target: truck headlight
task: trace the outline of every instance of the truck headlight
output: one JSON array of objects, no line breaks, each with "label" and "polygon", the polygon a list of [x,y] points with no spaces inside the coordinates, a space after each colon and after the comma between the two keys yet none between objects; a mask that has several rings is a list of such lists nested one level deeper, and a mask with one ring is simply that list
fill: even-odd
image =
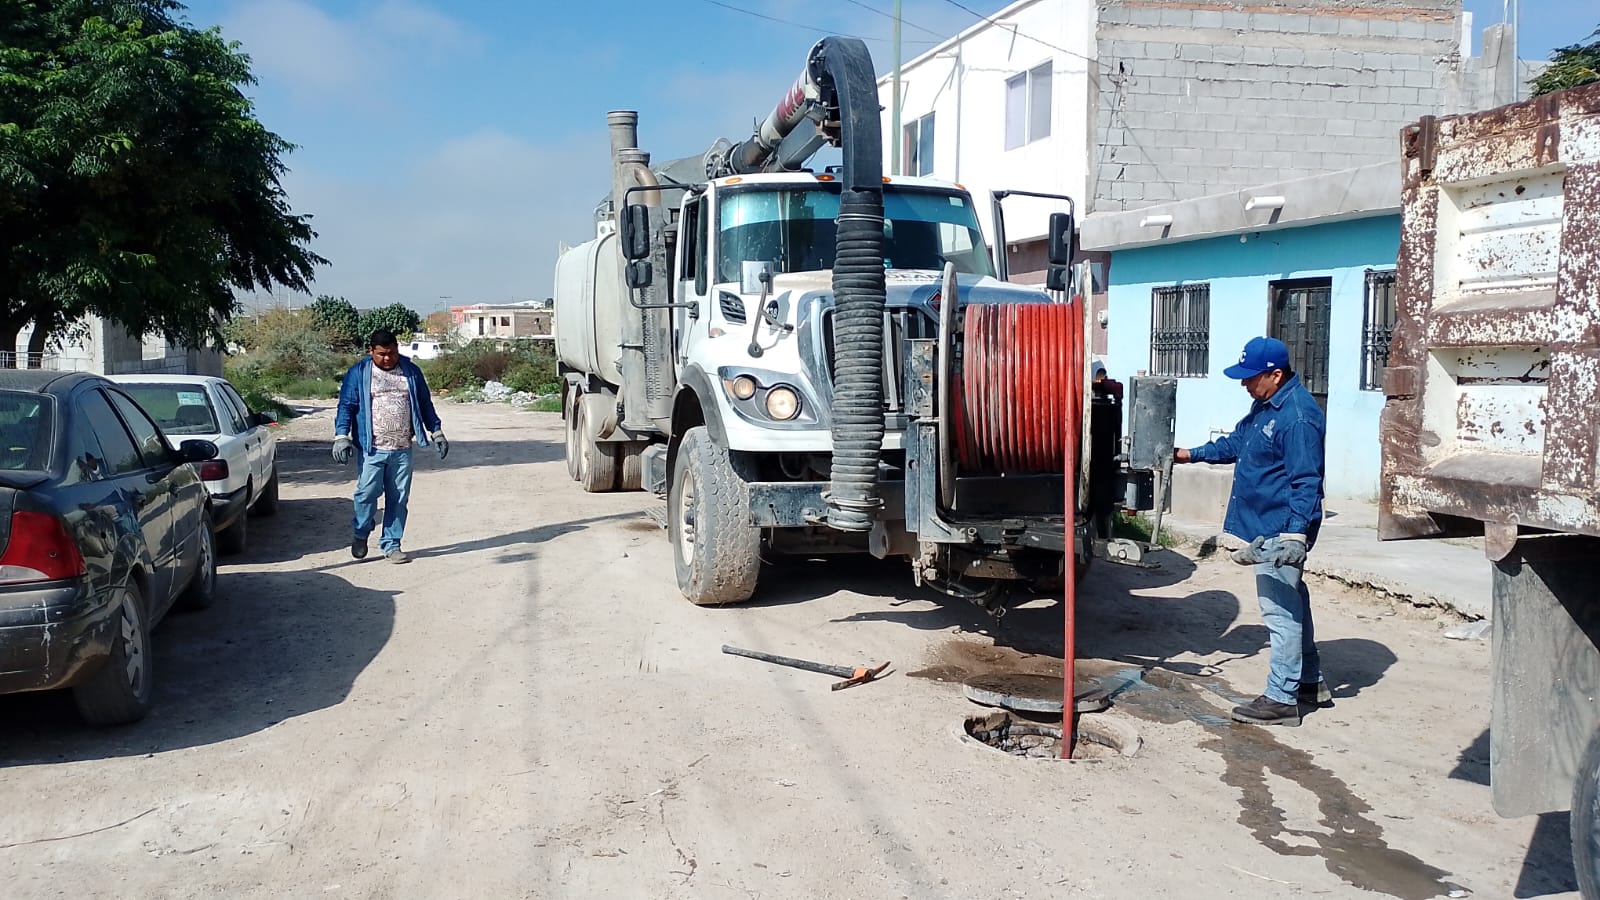
[{"label": "truck headlight", "polygon": [[768,391],[765,401],[765,407],[769,416],[776,420],[783,421],[792,419],[798,415],[800,410],[800,404],[798,395],[795,390],[787,386],[779,385]]},{"label": "truck headlight", "polygon": [[740,400],[748,400],[753,397],[757,389],[757,382],[748,375],[742,375],[726,383],[730,394]]}]

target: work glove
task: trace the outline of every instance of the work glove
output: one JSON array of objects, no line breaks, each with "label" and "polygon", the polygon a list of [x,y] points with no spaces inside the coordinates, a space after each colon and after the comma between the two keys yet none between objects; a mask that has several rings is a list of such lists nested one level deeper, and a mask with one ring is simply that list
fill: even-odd
[{"label": "work glove", "polygon": [[1271,558],[1271,562],[1277,567],[1292,566],[1300,566],[1305,562],[1307,554],[1305,537],[1298,535],[1290,535],[1280,534],[1278,538],[1278,545]]},{"label": "work glove", "polygon": [[349,436],[340,435],[335,438],[332,451],[333,460],[340,464],[347,464],[354,454],[354,442]]},{"label": "work glove", "polygon": [[441,429],[431,435],[431,440],[436,444],[440,460],[444,460],[449,451],[449,443]]},{"label": "work glove", "polygon": [[1248,546],[1235,551],[1232,555],[1233,561],[1240,565],[1255,565],[1266,561],[1263,554],[1264,537],[1256,537]]}]

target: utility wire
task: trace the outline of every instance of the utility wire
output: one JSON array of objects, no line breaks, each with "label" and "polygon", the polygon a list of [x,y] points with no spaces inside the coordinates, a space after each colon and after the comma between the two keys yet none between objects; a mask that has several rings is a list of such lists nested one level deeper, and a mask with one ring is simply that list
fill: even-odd
[{"label": "utility wire", "polygon": [[[702,1],[718,7],[775,23],[801,28],[809,31],[854,38],[865,41],[889,42],[890,38],[870,37],[845,33],[813,25],[780,18],[744,8],[718,0],[704,0]],[[910,43],[922,45],[936,43],[929,41],[903,41],[903,43]]]},{"label": "utility wire", "polygon": [[956,0],[945,0],[950,4],[983,21],[1001,28],[1006,28],[1016,35],[1075,58],[1082,60],[1093,66],[1106,69],[1098,60],[1026,33],[1014,26],[1008,26],[993,18],[980,13]]},{"label": "utility wire", "polygon": [[[893,20],[895,16],[859,0],[844,0],[846,2],[871,12],[882,17]],[[902,16],[900,20],[902,24],[931,35],[940,38],[941,42],[949,36],[909,21]]]}]

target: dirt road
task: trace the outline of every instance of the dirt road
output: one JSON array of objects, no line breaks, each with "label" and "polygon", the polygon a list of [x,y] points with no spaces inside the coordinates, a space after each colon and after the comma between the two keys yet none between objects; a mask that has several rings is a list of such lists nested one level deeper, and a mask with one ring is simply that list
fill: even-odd
[{"label": "dirt road", "polygon": [[[406,542],[411,566],[348,557],[351,470],[328,459],[329,412],[295,420],[280,437],[284,504],[276,519],[255,520],[248,553],[225,559],[215,608],[169,619],[155,635],[158,709],[141,725],[104,733],[78,725],[62,697],[0,698],[0,867],[7,897],[145,897],[1107,898],[1316,896],[1429,898],[1462,888],[1479,897],[1574,896],[1563,816],[1501,821],[1491,810],[1487,782],[1487,644],[1443,641],[1434,617],[1321,583],[1314,585],[1318,632],[1337,705],[1308,716],[1303,728],[1263,730],[1225,724],[1226,696],[1254,696],[1263,682],[1267,655],[1248,573],[1227,562],[1165,554],[1159,572],[1095,565],[1082,594],[1080,650],[1100,673],[1150,673],[1121,690],[1113,715],[1139,729],[1145,745],[1135,758],[1068,763],[1013,758],[958,739],[960,721],[975,711],[954,683],[963,673],[1012,668],[1059,673],[1060,607],[1039,599],[995,623],[973,608],[918,592],[900,565],[838,562],[776,569],[759,603],[698,610],[677,597],[665,535],[642,514],[656,502],[643,494],[585,495],[565,476],[557,416],[447,403],[441,410],[453,445],[447,463],[421,452]],[[830,678],[720,654],[723,643],[848,664],[892,660],[894,672],[879,683],[831,693]]]}]

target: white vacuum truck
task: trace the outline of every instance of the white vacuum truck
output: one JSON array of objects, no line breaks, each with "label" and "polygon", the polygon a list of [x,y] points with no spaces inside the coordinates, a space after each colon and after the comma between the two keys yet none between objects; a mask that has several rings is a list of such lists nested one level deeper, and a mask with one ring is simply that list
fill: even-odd
[{"label": "white vacuum truck", "polygon": [[[858,553],[908,559],[917,582],[1002,613],[1008,585],[1058,585],[1067,548],[1065,522],[1074,521],[1073,554],[1080,567],[1090,558],[1094,509],[1149,508],[1151,471],[1127,472],[1118,464],[1120,415],[1095,415],[1085,377],[1083,303],[1004,281],[1003,231],[992,263],[971,196],[959,186],[924,178],[883,176],[878,97],[871,60],[861,40],[832,37],[815,44],[799,79],[752,136],[739,144],[720,139],[704,157],[704,180],[665,181],[638,147],[636,112],[610,112],[613,191],[597,216],[596,238],[562,253],[556,268],[554,332],[562,374],[568,472],[588,491],[648,489],[667,498],[666,518],[681,592],[697,605],[741,602],[755,593],[764,555]],[[1050,291],[1070,294],[1073,221],[1070,211],[1050,216]],[[802,167],[826,144],[842,150],[842,165],[816,172]],[[1169,386],[1153,379],[1133,392],[1170,407]],[[1069,451],[1075,476],[1069,487],[1065,473]]]}]

